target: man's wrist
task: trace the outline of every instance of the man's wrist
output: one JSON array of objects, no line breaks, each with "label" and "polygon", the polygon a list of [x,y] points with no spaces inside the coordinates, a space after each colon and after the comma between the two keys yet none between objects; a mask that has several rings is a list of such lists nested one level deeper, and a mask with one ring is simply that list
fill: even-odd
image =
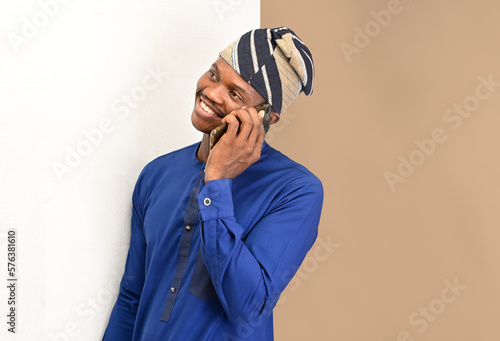
[{"label": "man's wrist", "polygon": [[212,169],[208,168],[210,169],[205,169],[205,175],[204,180],[205,184],[209,181],[215,180],[229,178],[233,178],[222,172]]},{"label": "man's wrist", "polygon": [[234,216],[232,197],[232,179],[225,178],[221,179],[216,179],[207,183],[202,185],[197,195],[199,203],[201,218],[204,220],[217,219],[221,217],[230,217]]},{"label": "man's wrist", "polygon": [[204,183],[206,184],[208,182],[214,180],[220,179],[222,177],[218,176],[212,172],[207,172],[205,171]]},{"label": "man's wrist", "polygon": [[219,176],[215,175],[205,174],[204,182],[205,184],[210,181],[222,179],[226,178],[228,177]]}]

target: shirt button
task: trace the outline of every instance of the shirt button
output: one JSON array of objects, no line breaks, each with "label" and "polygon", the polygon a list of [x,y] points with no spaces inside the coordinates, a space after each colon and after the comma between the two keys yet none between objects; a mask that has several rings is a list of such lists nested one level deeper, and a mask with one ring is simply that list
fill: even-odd
[{"label": "shirt button", "polygon": [[209,198],[205,198],[203,202],[205,206],[209,206],[211,203],[211,199]]},{"label": "shirt button", "polygon": [[188,225],[185,226],[186,230],[188,230],[188,231],[192,228]]},{"label": "shirt button", "polygon": [[173,294],[175,292],[175,288],[174,287],[170,287],[172,288],[170,289]]}]

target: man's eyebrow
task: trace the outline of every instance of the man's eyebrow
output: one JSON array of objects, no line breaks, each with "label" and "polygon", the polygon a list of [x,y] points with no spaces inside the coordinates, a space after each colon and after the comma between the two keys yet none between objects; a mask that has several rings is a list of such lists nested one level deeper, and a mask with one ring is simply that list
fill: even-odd
[{"label": "man's eyebrow", "polygon": [[231,84],[244,95],[248,96],[247,92],[242,88],[239,86],[235,84]]},{"label": "man's eyebrow", "polygon": [[[248,94],[244,89],[237,85],[233,83],[231,83],[232,86],[241,92],[245,95],[248,96]],[[214,64],[216,63],[212,64],[212,66],[219,75],[220,73],[220,72],[216,64]]]}]

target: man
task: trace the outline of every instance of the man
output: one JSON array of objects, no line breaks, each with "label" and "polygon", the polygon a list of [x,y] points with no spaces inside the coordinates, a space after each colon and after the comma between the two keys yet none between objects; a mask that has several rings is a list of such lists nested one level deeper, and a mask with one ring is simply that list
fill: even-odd
[{"label": "man", "polygon": [[[316,239],[323,198],[322,183],[308,170],[272,148],[264,140],[265,132],[261,117],[254,107],[264,102],[271,104],[271,124],[275,123],[286,108],[301,91],[311,95],[314,69],[310,52],[290,28],[283,27],[274,29],[259,29],[248,32],[220,53],[219,57],[197,83],[195,106],[191,116],[192,125],[203,134],[201,142],[159,157],[146,166],[139,177],[134,191],[131,242],[119,294],[103,339],[107,341],[144,340],[194,341],[215,340],[273,340],[273,324],[272,311],[281,293],[293,276]],[[210,151],[209,132],[222,123],[228,123],[228,130]]]}]

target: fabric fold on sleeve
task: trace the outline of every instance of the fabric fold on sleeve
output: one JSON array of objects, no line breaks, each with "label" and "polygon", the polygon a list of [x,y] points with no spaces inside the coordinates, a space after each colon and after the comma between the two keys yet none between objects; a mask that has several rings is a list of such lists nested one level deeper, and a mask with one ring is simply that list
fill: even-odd
[{"label": "fabric fold on sleeve", "polygon": [[[201,230],[201,253],[220,301],[229,319],[234,322],[249,321],[271,313],[282,292],[297,270],[317,237],[317,231],[323,198],[322,186],[318,179],[306,178],[289,183],[274,203],[275,207],[254,226],[244,228],[235,220],[230,179],[220,179],[207,182],[199,191],[198,200],[200,206]],[[249,234],[242,238],[245,228],[252,228]]]}]

